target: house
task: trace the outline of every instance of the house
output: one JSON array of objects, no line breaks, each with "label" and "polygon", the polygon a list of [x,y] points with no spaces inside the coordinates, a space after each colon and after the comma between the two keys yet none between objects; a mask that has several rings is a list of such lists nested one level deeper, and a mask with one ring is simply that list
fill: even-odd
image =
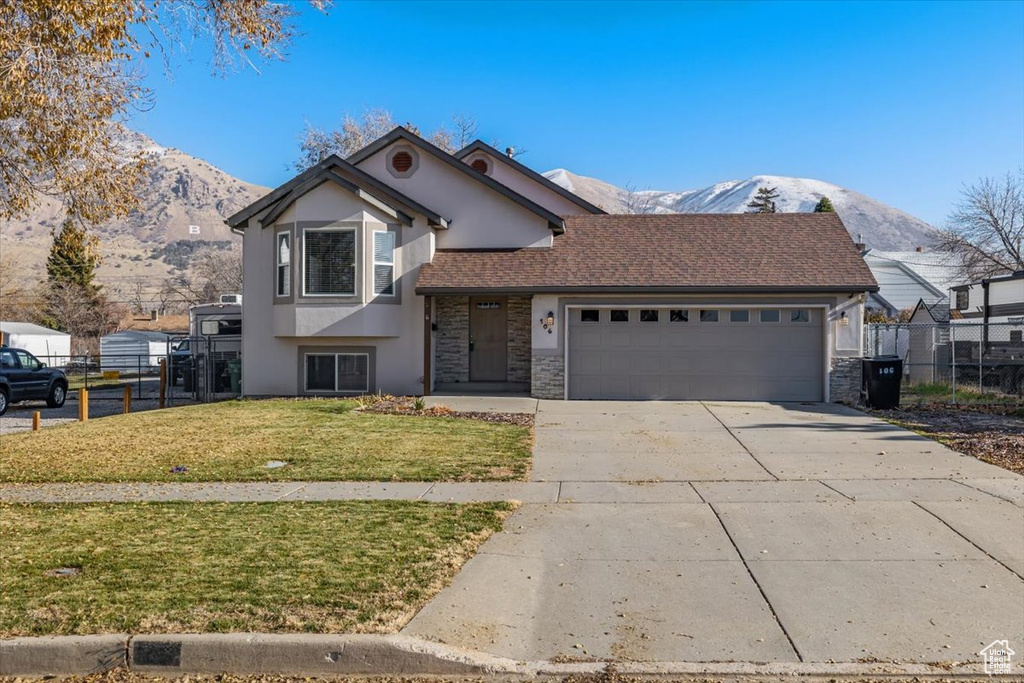
[{"label": "house", "polygon": [[629,399],[858,400],[863,304],[877,284],[836,214],[609,215],[479,140],[452,156],[400,126],[345,160],[332,155],[228,219],[227,223],[244,238],[243,392],[247,395],[347,395],[379,391],[397,394],[429,394],[440,391],[523,391],[540,398]]},{"label": "house", "polygon": [[100,366],[102,371],[147,372],[158,366],[160,359],[166,358],[170,350],[171,335],[163,332],[139,330],[126,330],[105,335],[100,338]]},{"label": "house", "polygon": [[956,258],[948,254],[936,252],[928,252],[920,247],[914,251],[881,251],[869,249],[864,250],[863,257],[879,285],[879,290],[872,298],[871,305],[877,310],[884,310],[887,305],[891,310],[886,311],[888,315],[896,315],[900,311],[914,306],[921,300],[934,302],[946,297],[951,286],[959,283],[958,275],[962,268]]},{"label": "house", "polygon": [[71,335],[39,325],[31,323],[9,321],[0,323],[0,344],[29,351],[43,362],[51,366],[60,366],[66,364],[71,356]]}]

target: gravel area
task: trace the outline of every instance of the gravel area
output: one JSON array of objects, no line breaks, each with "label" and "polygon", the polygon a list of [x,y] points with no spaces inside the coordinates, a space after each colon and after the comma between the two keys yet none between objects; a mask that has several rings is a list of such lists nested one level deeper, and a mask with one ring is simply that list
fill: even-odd
[{"label": "gravel area", "polygon": [[872,411],[876,416],[934,439],[960,452],[1020,474],[1024,474],[1024,406],[969,406],[932,405],[928,406],[916,406],[892,410]]},{"label": "gravel area", "polygon": [[[31,430],[33,413],[39,410],[41,414],[41,427],[45,428],[76,421],[78,417],[78,401],[70,398],[61,409],[52,409],[47,407],[45,401],[29,401],[11,405],[6,414],[0,417],[0,435]],[[89,401],[90,419],[122,414],[123,407],[122,398],[97,398],[94,394]],[[132,412],[138,412],[158,409],[160,403],[155,399],[141,399],[133,398],[131,408]],[[177,398],[169,407],[173,407],[194,403]]]},{"label": "gravel area", "polygon": [[534,427],[534,415],[529,413],[509,413],[465,411],[457,411],[443,405],[438,405],[417,409],[416,405],[417,397],[372,396],[361,399],[363,403],[358,410],[365,412],[386,414],[437,417],[461,418],[493,423],[509,424],[526,427]]}]

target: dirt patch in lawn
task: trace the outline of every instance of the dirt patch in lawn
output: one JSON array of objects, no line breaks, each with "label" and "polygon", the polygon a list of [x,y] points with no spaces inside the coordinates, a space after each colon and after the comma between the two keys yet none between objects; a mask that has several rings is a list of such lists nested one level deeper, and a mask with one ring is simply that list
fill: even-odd
[{"label": "dirt patch in lawn", "polygon": [[530,428],[534,427],[534,415],[529,413],[511,413],[464,411],[457,411],[443,405],[426,407],[418,397],[400,397],[384,395],[366,397],[356,400],[360,403],[359,412],[424,417],[456,418],[473,420],[496,424],[506,424]]},{"label": "dirt patch in lawn", "polygon": [[934,439],[957,451],[1017,473],[1024,474],[1024,408],[1017,406],[981,406],[919,405],[901,409],[872,411],[874,415],[893,423]]}]

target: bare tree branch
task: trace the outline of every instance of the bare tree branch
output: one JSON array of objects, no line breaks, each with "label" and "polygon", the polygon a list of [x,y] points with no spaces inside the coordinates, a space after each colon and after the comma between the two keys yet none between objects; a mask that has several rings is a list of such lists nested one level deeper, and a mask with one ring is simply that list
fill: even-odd
[{"label": "bare tree branch", "polygon": [[947,221],[947,228],[937,235],[937,249],[955,256],[962,265],[959,275],[967,281],[1024,269],[1024,174],[1023,169],[1017,173],[1008,173],[1003,180],[984,178],[974,185],[964,187],[959,201]]}]

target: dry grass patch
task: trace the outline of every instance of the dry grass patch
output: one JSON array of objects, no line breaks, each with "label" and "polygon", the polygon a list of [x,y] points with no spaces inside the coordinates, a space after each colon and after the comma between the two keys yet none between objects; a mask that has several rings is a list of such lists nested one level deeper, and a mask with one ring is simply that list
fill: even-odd
[{"label": "dry grass patch", "polygon": [[[34,432],[6,435],[0,441],[0,482],[234,481],[349,481],[524,480],[529,472],[532,448],[532,430],[528,427],[454,418],[375,414],[356,411],[354,400],[279,400],[235,401],[113,416],[84,423],[72,423]],[[265,465],[272,460],[287,462],[285,467],[270,470]]]},{"label": "dry grass patch", "polygon": [[[8,505],[0,507],[0,636],[120,632],[394,632],[447,583],[512,509],[508,503],[462,505],[391,501],[319,503]],[[63,567],[79,569],[78,574],[54,577],[52,570]]]}]

